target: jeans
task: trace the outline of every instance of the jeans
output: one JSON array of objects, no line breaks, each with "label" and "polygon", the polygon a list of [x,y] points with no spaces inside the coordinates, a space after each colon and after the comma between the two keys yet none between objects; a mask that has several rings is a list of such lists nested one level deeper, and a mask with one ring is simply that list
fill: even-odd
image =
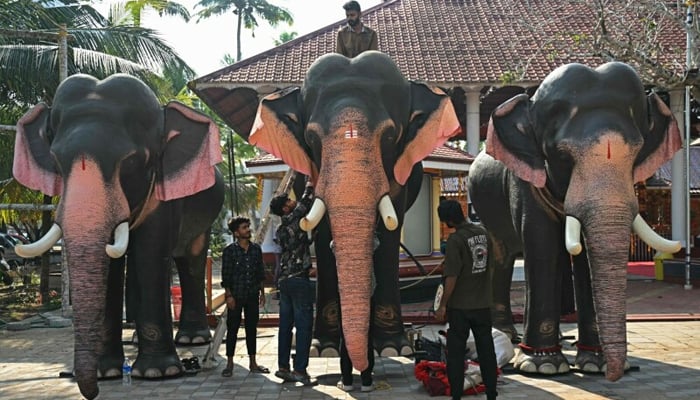
[{"label": "jeans", "polygon": [[489,399],[495,398],[497,394],[497,363],[492,334],[492,325],[490,312],[489,308],[470,310],[448,308],[448,314],[449,328],[447,334],[447,373],[453,399],[460,399],[464,389],[464,377],[466,345],[470,329],[474,332],[476,348],[479,358],[479,364],[483,382],[486,387],[486,394]]},{"label": "jeans", "polygon": [[228,308],[227,317],[226,354],[228,358],[234,355],[237,339],[237,335],[241,322],[241,312],[245,312],[245,332],[246,344],[248,355],[256,355],[256,346],[257,326],[259,319],[259,292],[256,292],[247,298],[235,298],[235,309]]},{"label": "jeans", "polygon": [[280,299],[279,316],[278,367],[282,369],[289,369],[292,339],[292,329],[296,326],[296,355],[294,359],[294,371],[305,373],[309,362],[309,354],[312,337],[313,315],[313,305],[315,297],[311,281],[306,277],[293,277],[284,279],[279,282]]}]

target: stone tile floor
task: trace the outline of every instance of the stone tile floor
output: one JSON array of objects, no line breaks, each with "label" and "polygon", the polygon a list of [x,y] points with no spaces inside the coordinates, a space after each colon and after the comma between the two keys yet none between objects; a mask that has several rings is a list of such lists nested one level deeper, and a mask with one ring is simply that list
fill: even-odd
[{"label": "stone tile floor", "polygon": [[[607,382],[602,375],[586,375],[576,372],[547,378],[507,373],[499,379],[499,399],[626,399],[641,400],[700,398],[700,289],[684,290],[682,285],[632,277],[628,280],[628,360],[638,370],[629,372],[618,382]],[[263,399],[361,399],[406,400],[431,398],[414,376],[414,360],[406,357],[378,357],[373,377],[378,389],[370,393],[359,393],[359,385],[354,392],[346,393],[335,387],[340,375],[339,358],[311,358],[309,373],[318,378],[320,385],[309,388],[282,383],[273,375],[249,374],[247,356],[236,356],[234,374],[230,379],[221,377],[225,348],[222,344],[219,350],[218,364],[193,376],[154,381],[134,380],[131,386],[123,386],[120,380],[100,381],[100,399],[240,399],[244,400]],[[59,373],[71,371],[73,355],[73,327],[47,328],[33,323],[34,328],[21,331],[0,330],[0,399],[81,399],[78,387],[70,378],[59,378]],[[274,372],[277,368],[277,328],[261,327],[258,332],[258,362]],[[577,334],[575,324],[563,323],[561,329],[566,340],[562,343],[564,352],[572,362],[575,354],[573,343]],[[202,360],[208,346],[178,347],[181,359],[197,356]],[[443,325],[414,326],[426,337],[434,339]],[[514,312],[524,301],[524,288],[514,285]],[[236,354],[245,354],[245,344],[241,328]],[[127,343],[124,350],[133,360],[136,355],[136,346]],[[416,304],[413,311],[428,314],[428,304]],[[274,318],[276,302],[271,301],[266,316]],[[124,341],[130,341],[134,331],[125,328],[123,335]],[[523,325],[516,325],[521,333]]]}]

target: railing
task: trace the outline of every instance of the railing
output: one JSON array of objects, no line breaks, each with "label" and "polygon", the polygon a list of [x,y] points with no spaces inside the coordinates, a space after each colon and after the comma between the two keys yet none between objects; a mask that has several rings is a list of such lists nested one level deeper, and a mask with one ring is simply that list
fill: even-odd
[{"label": "railing", "polygon": [[[629,261],[653,261],[656,250],[654,249],[639,238],[640,237],[634,233],[630,233],[629,257]],[[670,230],[658,227],[654,227],[654,231],[661,236],[668,239],[670,238],[671,234]]]}]

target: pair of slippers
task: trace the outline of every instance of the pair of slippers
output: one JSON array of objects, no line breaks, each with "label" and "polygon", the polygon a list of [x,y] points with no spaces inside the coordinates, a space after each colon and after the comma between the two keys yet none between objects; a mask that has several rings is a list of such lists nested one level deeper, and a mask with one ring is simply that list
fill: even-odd
[{"label": "pair of slippers", "polygon": [[[259,365],[258,364],[255,368],[251,368],[250,371],[252,373],[259,373],[266,374],[271,373],[269,369],[263,366]],[[228,368],[227,366],[222,372],[222,377],[231,377],[233,372],[233,368]]]},{"label": "pair of slippers", "polygon": [[201,367],[198,360],[198,357],[194,356],[191,358],[185,358],[181,360],[183,366],[186,374],[191,375],[197,374],[201,369]]}]

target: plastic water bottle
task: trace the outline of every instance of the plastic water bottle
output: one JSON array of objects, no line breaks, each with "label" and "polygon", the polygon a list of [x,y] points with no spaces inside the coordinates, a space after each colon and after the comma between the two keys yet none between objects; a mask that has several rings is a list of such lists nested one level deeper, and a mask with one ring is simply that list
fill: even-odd
[{"label": "plastic water bottle", "polygon": [[122,380],[123,385],[127,386],[131,385],[131,374],[132,370],[131,363],[128,357],[125,357],[122,367],[123,382]]}]

